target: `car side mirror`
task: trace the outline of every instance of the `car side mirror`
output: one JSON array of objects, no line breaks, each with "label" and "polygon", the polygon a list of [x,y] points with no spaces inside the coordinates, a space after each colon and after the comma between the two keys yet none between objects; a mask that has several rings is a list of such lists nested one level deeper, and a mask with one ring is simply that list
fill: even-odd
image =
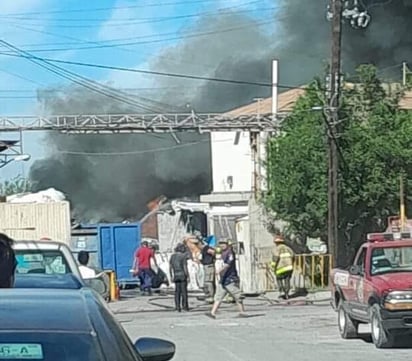
[{"label": "car side mirror", "polygon": [[101,295],[104,295],[107,291],[107,287],[105,283],[102,279],[98,278],[93,278],[89,279],[84,279],[83,281],[86,286],[91,288]]},{"label": "car side mirror", "polygon": [[362,270],[360,266],[356,265],[352,265],[349,269],[349,273],[352,275],[360,275],[362,274]]},{"label": "car side mirror", "polygon": [[140,338],[135,342],[134,346],[137,352],[141,357],[145,361],[168,361],[172,359],[175,355],[176,349],[175,345],[171,342],[165,340],[153,338]]}]

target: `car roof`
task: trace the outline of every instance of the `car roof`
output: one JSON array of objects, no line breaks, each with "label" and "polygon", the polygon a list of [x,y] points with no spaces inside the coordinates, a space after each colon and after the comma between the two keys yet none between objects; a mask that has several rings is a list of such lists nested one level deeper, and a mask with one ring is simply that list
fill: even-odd
[{"label": "car roof", "polygon": [[393,240],[369,242],[366,243],[369,244],[369,247],[376,248],[389,248],[408,247],[412,247],[412,239],[404,239],[400,240]]},{"label": "car roof", "polygon": [[38,249],[41,250],[57,250],[61,248],[68,248],[68,247],[65,243],[56,241],[50,241],[28,240],[16,240],[13,244],[13,248],[16,250]]},{"label": "car roof", "polygon": [[27,274],[15,273],[15,288],[39,288],[46,289],[44,288],[53,289],[79,289],[85,286],[84,285],[81,279],[80,281],[74,274]]},{"label": "car roof", "polygon": [[0,292],[0,332],[9,331],[52,331],[90,333],[93,329],[90,319],[86,298],[90,291],[86,289],[76,290],[22,289],[2,289]]}]

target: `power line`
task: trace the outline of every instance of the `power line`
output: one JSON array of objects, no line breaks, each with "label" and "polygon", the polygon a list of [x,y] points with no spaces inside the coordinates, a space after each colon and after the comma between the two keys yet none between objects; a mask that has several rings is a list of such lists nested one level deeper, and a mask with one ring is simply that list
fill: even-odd
[{"label": "power line", "polygon": [[[123,27],[157,23],[179,20],[210,16],[229,15],[234,14],[249,13],[259,11],[270,11],[275,10],[279,7],[267,7],[269,8],[253,9],[237,10],[223,11],[231,8],[222,8],[222,10],[215,12],[207,12],[194,14],[178,15],[165,17],[161,17],[143,18],[139,20],[133,20],[124,22],[114,23],[109,23],[105,22],[105,27]],[[53,27],[58,28],[72,29],[81,28],[89,28],[94,25],[86,24],[69,25],[61,24],[54,24]],[[18,18],[12,18],[8,17],[2,18],[0,15],[0,19],[5,20],[14,20],[23,21],[26,19]],[[26,23],[26,25],[43,27],[42,23],[38,24],[34,23]]]},{"label": "power line", "polygon": [[217,0],[189,0],[187,1],[182,1],[164,2],[148,4],[133,5],[127,6],[117,6],[96,8],[82,9],[57,10],[43,11],[27,12],[7,13],[4,15],[33,15],[52,14],[75,13],[91,12],[104,11],[110,11],[122,9],[132,9],[150,7],[159,7],[168,6],[183,5],[198,4],[214,2]]},{"label": "power line", "polygon": [[3,40],[0,40],[0,44],[2,44],[8,48],[13,50],[19,53],[15,55],[28,59],[31,62],[55,74],[83,87],[112,99],[153,113],[153,109],[122,96],[115,92],[111,89],[100,84],[87,78],[74,73],[56,65],[52,64],[46,60],[37,57],[33,57],[31,54],[27,53],[7,42]]},{"label": "power line", "polygon": [[[117,47],[124,46],[146,45],[171,41],[193,38],[218,34],[240,30],[252,27],[258,27],[269,24],[273,24],[273,20],[269,20],[265,21],[259,22],[254,22],[250,24],[236,27],[212,31],[206,32],[201,32],[178,36],[161,39],[128,42],[112,44],[101,44],[94,42],[86,42],[99,45],[94,45],[79,47],[70,47],[42,49],[23,49],[26,51],[34,53],[45,52],[65,51],[72,50],[81,50],[100,49]],[[134,51],[129,49],[122,49],[128,51]],[[150,37],[156,36],[155,34]],[[176,34],[174,33],[168,33],[171,34]]]},{"label": "power line", "polygon": [[[10,54],[11,53],[0,52],[0,54],[8,56],[24,58],[31,59],[36,59],[53,63],[57,63],[87,67],[105,69],[144,74],[151,75],[170,77],[197,80],[210,81],[224,83],[243,85],[250,85],[266,87],[270,87],[274,86],[270,83],[259,82],[228,79],[193,75],[164,72],[137,69],[122,67],[88,63],[62,60],[57,59],[45,58],[40,57],[32,55]],[[278,88],[289,89],[297,89],[301,86],[290,86],[278,84]]]},{"label": "power line", "polygon": [[10,19],[22,21],[33,21],[42,22],[46,21],[59,22],[104,22],[106,26],[110,23],[115,23],[117,22],[126,24],[130,22],[132,24],[137,24],[141,22],[152,21],[156,22],[159,21],[165,21],[185,18],[198,17],[210,15],[217,15],[225,11],[230,10],[229,13],[246,12],[259,11],[274,8],[257,8],[244,10],[232,11],[234,9],[258,3],[259,1],[254,0],[227,7],[216,8],[215,11],[210,11],[181,15],[174,15],[159,17],[145,17],[141,18],[135,17],[115,19],[101,18],[67,18],[63,19],[54,17],[48,18],[42,18],[37,16],[32,18],[27,17],[4,15],[0,15],[0,19]]},{"label": "power line", "polygon": [[[69,151],[57,150],[58,153],[63,154],[73,155],[86,156],[123,156],[143,154],[161,152],[176,149],[188,147],[210,142],[210,139],[207,139],[199,141],[186,143],[167,147],[164,147],[146,150],[137,151],[121,152],[89,152],[73,151]],[[223,139],[222,140],[218,140],[215,142],[233,142],[233,139]]]},{"label": "power line", "polygon": [[16,73],[12,72],[8,70],[2,69],[0,69],[0,72],[2,72],[4,73],[20,79],[31,83],[40,86],[45,86],[45,84],[39,82],[26,77]]}]

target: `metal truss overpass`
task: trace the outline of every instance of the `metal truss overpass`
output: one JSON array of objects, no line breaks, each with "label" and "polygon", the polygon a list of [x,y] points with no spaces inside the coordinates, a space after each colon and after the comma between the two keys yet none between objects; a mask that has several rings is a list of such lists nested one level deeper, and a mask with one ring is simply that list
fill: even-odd
[{"label": "metal truss overpass", "polygon": [[286,114],[277,114],[276,119],[270,114],[253,114],[232,116],[225,114],[197,114],[193,112],[188,114],[133,114],[111,115],[64,115],[40,116],[0,117],[0,132],[33,131],[57,131],[65,133],[154,133],[166,133],[194,131],[201,132],[227,131],[268,132],[276,131]]}]

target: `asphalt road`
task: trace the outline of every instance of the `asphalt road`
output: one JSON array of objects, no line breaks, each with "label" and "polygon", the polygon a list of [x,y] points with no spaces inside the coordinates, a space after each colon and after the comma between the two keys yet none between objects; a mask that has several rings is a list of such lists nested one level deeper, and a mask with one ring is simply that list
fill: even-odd
[{"label": "asphalt road", "polygon": [[[236,307],[228,305],[220,312],[217,320],[210,319],[203,314],[204,306],[196,306],[193,312],[179,314],[174,312],[153,308],[153,312],[135,312],[145,301],[129,301],[126,308],[120,302],[113,308],[132,340],[144,336],[160,337],[176,342],[177,348],[176,361],[261,361],[272,360],[297,361],[351,361],[410,360],[412,356],[412,341],[410,349],[377,350],[369,339],[367,325],[359,330],[366,333],[356,340],[342,340],[338,334],[336,315],[327,304],[314,306],[270,306],[257,300],[246,300],[248,312],[256,317],[244,319],[236,318]],[[165,306],[172,305],[171,300],[167,299],[159,301]]]}]

